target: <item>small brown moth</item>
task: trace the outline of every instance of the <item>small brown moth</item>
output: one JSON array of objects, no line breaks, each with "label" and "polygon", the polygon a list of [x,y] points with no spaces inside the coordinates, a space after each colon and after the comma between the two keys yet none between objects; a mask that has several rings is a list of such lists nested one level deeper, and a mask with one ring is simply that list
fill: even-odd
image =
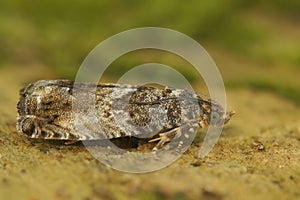
[{"label": "small brown moth", "polygon": [[[17,123],[16,125],[18,132],[22,133],[30,138],[53,139],[60,140],[86,140],[111,139],[129,136],[140,137],[150,137],[150,142],[159,141],[156,148],[160,147],[174,138],[183,138],[188,139],[199,128],[206,126],[210,124],[216,126],[225,124],[229,121],[234,112],[225,113],[223,108],[216,102],[212,100],[190,92],[185,90],[168,88],[160,89],[152,87],[131,85],[105,84],[77,83],[67,80],[41,80],[30,84],[19,92],[21,96],[17,106],[18,112]],[[160,136],[153,139],[155,135]]]}]

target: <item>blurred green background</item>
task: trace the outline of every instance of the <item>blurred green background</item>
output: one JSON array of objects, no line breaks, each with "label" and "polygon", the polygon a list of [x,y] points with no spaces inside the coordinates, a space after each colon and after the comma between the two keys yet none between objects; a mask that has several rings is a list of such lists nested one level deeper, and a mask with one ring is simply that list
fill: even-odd
[{"label": "blurred green background", "polygon": [[[300,86],[299,82],[300,66],[300,1],[296,0],[286,1],[282,0],[264,1],[259,0],[247,1],[234,0],[222,1],[218,0],[202,1],[191,1],[184,3],[176,3],[172,1],[162,1],[158,0],[146,1],[114,1],[104,0],[100,1],[92,0],[55,1],[49,0],[39,1],[5,0],[0,2],[0,68],[14,68],[14,70],[29,70],[41,68],[48,72],[42,77],[36,77],[36,79],[47,78],[63,78],[74,79],[77,71],[82,61],[93,48],[102,41],[113,35],[126,30],[139,27],[150,26],[164,27],[176,30],[188,35],[200,43],[207,50],[218,66],[222,74],[227,88],[240,87],[247,87],[272,91],[293,101],[300,105]],[[113,79],[137,64],[148,62],[160,62],[177,68],[195,84],[197,79],[192,70],[186,67],[187,63],[168,53],[156,51],[134,52],[115,61],[111,69],[106,72],[107,79]]]},{"label": "blurred green background", "polygon": [[[167,0],[138,1],[80,0],[45,0],[41,1],[9,0],[0,0],[0,7],[0,155],[0,199],[94,199],[98,198],[109,199],[237,199],[299,199],[300,177],[299,167],[300,159],[300,120],[300,80],[300,0],[251,1],[231,0],[188,1],[184,3]],[[158,172],[135,175],[119,172],[109,168],[99,162],[81,145],[62,145],[44,141],[32,141],[17,133],[15,126],[18,91],[28,83],[40,79],[74,79],[83,60],[96,45],[113,35],[129,29],[150,26],[170,28],[182,32],[199,42],[211,56],[219,68],[226,86],[228,99],[227,109],[236,109],[237,113],[225,128],[217,144],[207,157],[200,159],[195,157],[199,152],[203,130],[199,130],[199,137],[178,161]],[[175,55],[161,51],[144,50],[129,53],[118,58],[105,73],[105,81],[115,81],[125,72],[136,65],[152,62],[162,63],[176,68],[190,80],[194,87],[202,92],[203,82],[187,62]],[[147,144],[138,146],[137,151],[150,150],[150,146]]]}]

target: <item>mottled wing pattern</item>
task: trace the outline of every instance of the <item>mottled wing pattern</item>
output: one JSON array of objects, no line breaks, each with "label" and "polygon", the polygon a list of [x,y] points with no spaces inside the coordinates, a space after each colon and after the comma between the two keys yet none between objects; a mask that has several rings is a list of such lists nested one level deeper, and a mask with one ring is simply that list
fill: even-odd
[{"label": "mottled wing pattern", "polygon": [[192,138],[197,129],[213,123],[217,124],[227,119],[222,107],[217,103],[213,101],[184,90],[167,88],[161,89],[151,87],[130,85],[104,84],[77,83],[67,80],[42,80],[30,84],[20,91],[20,99],[17,106],[18,110],[17,126],[17,130],[22,133],[31,138],[55,139],[66,140],[94,140],[107,138],[109,139],[130,136],[150,138],[159,133],[162,138],[164,133],[177,132],[173,137],[183,136],[187,139]]}]

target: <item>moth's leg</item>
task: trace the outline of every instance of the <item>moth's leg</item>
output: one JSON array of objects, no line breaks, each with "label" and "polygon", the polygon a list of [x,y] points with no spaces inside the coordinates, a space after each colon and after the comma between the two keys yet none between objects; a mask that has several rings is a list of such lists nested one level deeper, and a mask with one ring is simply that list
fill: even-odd
[{"label": "moth's leg", "polygon": [[148,142],[152,142],[159,141],[155,147],[154,146],[153,151],[157,151],[159,148],[163,147],[164,144],[171,141],[173,138],[177,137],[182,133],[178,132],[180,131],[180,128],[178,127],[175,128],[170,130],[166,132],[160,133],[158,138],[153,139]]},{"label": "moth's leg", "polygon": [[77,143],[80,144],[78,143],[82,141],[79,140],[72,140],[64,142],[65,145],[72,145]]},{"label": "moth's leg", "polygon": [[176,151],[176,152],[181,153],[185,151],[189,146],[192,142],[196,134],[199,127],[199,123],[196,121],[192,122],[188,123],[187,123],[179,127],[173,129],[169,131],[165,132],[159,134],[160,137],[151,140],[148,142],[152,142],[159,141],[152,151],[156,155],[157,150],[163,147],[165,143],[169,142],[173,139],[175,139],[177,144]]}]

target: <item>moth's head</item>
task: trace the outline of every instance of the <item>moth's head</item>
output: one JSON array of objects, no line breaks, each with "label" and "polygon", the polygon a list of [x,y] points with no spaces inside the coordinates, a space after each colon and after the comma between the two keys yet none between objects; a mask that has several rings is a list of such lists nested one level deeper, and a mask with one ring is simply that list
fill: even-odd
[{"label": "moth's head", "polygon": [[224,113],[224,109],[218,103],[214,102],[210,102],[208,105],[203,107],[204,116],[202,119],[202,120],[205,125],[220,126],[221,126],[227,123],[236,112],[235,111],[225,112]]},{"label": "moth's head", "polygon": [[233,110],[233,111],[226,112],[226,114],[224,118],[224,124],[228,123],[228,122],[231,118],[231,117],[237,112]]},{"label": "moth's head", "polygon": [[224,126],[227,122],[228,124],[228,122],[235,113],[235,111],[225,112],[227,113],[218,112],[214,111],[211,113],[210,122],[209,124],[215,126],[220,126],[224,124]]}]

